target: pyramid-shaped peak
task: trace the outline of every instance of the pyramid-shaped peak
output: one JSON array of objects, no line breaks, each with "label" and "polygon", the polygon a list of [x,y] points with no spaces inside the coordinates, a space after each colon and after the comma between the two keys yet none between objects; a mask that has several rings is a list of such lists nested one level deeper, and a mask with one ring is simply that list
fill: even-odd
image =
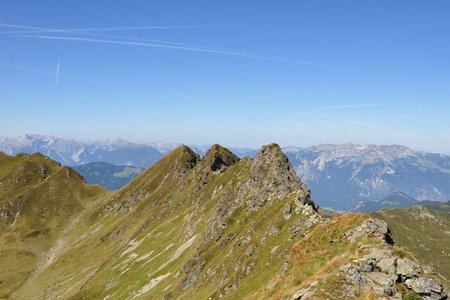
[{"label": "pyramid-shaped peak", "polygon": [[284,153],[279,145],[275,143],[271,143],[266,145],[262,146],[261,150],[257,152],[257,153],[254,158],[255,163],[256,162],[260,162],[269,163],[275,161],[277,161],[284,165],[290,165],[289,161],[287,157]]},{"label": "pyramid-shaped peak", "polygon": [[294,169],[290,163],[287,157],[281,149],[279,145],[274,143],[263,146],[253,159],[251,168],[252,174],[258,177],[270,179],[269,181],[277,181],[277,184],[289,186],[293,189],[305,188],[298,177]]},{"label": "pyramid-shaped peak", "polygon": [[193,155],[195,156],[196,154],[191,148],[183,144],[175,148],[166,155],[168,155],[172,156],[187,155]]},{"label": "pyramid-shaped peak", "polygon": [[271,144],[263,145],[261,149],[258,153],[260,155],[282,156],[285,156],[281,148],[278,144],[274,143],[269,143]]},{"label": "pyramid-shaped peak", "polygon": [[212,171],[218,171],[226,168],[237,163],[240,159],[228,149],[218,144],[213,144],[207,152],[205,156],[204,161]]},{"label": "pyramid-shaped peak", "polygon": [[183,163],[186,167],[191,168],[195,166],[198,162],[200,160],[200,156],[196,153],[189,147],[185,145],[180,145],[167,154],[161,161],[165,160],[174,161],[179,161]]}]

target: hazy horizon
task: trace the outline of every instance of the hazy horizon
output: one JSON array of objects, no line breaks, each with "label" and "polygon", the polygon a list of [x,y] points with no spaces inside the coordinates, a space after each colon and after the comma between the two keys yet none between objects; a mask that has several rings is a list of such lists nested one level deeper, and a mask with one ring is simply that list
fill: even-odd
[{"label": "hazy horizon", "polygon": [[305,148],[326,145],[344,145],[365,146],[369,145],[382,146],[404,146],[415,151],[449,155],[450,153],[431,151],[424,149],[416,148],[406,145],[396,143],[390,144],[361,143],[357,143],[349,141],[342,143],[330,143],[330,142],[311,144],[306,144],[299,141],[298,143],[286,144],[280,143],[275,140],[266,142],[266,143],[254,145],[250,144],[228,144],[215,141],[209,142],[209,141],[198,143],[183,142],[177,141],[169,141],[161,139],[129,139],[125,137],[115,137],[93,138],[76,138],[59,134],[23,133],[18,135],[0,135],[0,138],[16,139],[27,135],[32,136],[49,137],[60,138],[64,140],[80,142],[90,144],[88,143],[110,142],[112,143],[121,141],[143,145],[154,145],[159,144],[167,146],[168,145],[184,145],[200,147],[208,147],[214,144],[219,144],[228,148],[249,149],[256,150],[262,147],[263,145],[271,143],[277,143],[283,148]]}]

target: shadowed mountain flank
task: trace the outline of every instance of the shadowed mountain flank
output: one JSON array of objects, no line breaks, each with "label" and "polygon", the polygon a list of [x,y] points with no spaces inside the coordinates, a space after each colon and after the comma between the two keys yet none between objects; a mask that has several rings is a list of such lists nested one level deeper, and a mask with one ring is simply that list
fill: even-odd
[{"label": "shadowed mountain flank", "polygon": [[210,167],[211,171],[220,171],[229,167],[236,163],[240,160],[237,156],[227,149],[215,143],[207,152],[203,160],[206,165]]}]

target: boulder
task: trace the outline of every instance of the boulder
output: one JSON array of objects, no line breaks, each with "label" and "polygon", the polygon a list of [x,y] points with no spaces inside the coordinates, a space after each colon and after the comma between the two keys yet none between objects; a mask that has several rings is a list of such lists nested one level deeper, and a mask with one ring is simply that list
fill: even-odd
[{"label": "boulder", "polygon": [[340,270],[344,275],[346,281],[355,284],[359,286],[365,285],[366,281],[360,271],[355,265],[351,264],[346,264],[341,267]]},{"label": "boulder", "polygon": [[397,260],[395,257],[387,257],[389,258],[384,258],[377,262],[377,268],[378,266],[380,270],[385,273],[388,274],[391,279],[396,280],[398,277],[396,272]]},{"label": "boulder", "polygon": [[391,279],[396,280],[398,276],[397,277],[396,270],[397,260],[391,251],[387,249],[373,248],[371,252],[363,257],[360,261],[360,270],[366,272],[371,272],[376,269],[384,273],[388,274]]},{"label": "boulder", "polygon": [[384,221],[372,218],[367,218],[361,225],[357,227],[352,229],[345,233],[345,238],[351,241],[355,241],[362,238],[367,237],[371,235],[377,236],[384,239],[388,233],[388,227],[386,222]]},{"label": "boulder", "polygon": [[397,260],[397,274],[401,276],[402,280],[403,281],[404,281],[408,278],[412,278],[417,276],[419,272],[419,268],[415,262],[410,259],[406,258],[401,258]]},{"label": "boulder", "polygon": [[368,279],[367,284],[378,294],[385,294],[390,296],[395,295],[397,291],[396,287],[395,282],[389,275],[381,272],[372,272],[365,275]]},{"label": "boulder", "polygon": [[438,282],[433,279],[424,277],[417,277],[415,278],[410,278],[405,281],[406,286],[421,296],[426,300],[436,300],[447,299],[447,296],[442,285]]}]

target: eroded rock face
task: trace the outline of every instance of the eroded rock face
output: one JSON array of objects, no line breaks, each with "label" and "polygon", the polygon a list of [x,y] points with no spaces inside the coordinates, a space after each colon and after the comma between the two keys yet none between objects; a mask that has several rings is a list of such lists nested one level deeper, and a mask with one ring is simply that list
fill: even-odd
[{"label": "eroded rock face", "polygon": [[311,198],[311,194],[308,188],[300,180],[288,159],[277,144],[264,145],[250,162],[250,175],[241,191],[242,194],[246,194],[249,202],[249,206],[255,210],[262,206],[266,203],[283,199],[290,193],[295,192],[295,205],[303,207],[304,203],[315,207]]}]

